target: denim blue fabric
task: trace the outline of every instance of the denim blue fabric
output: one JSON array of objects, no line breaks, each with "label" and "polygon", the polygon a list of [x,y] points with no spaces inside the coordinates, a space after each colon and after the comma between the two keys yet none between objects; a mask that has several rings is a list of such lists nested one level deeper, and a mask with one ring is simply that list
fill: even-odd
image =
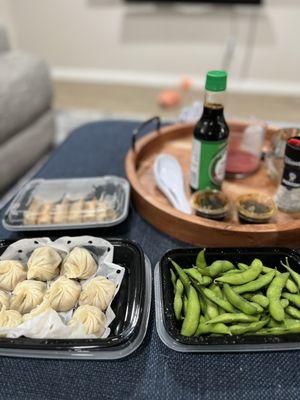
[{"label": "denim blue fabric", "polygon": [[[300,398],[300,352],[239,353],[233,354],[187,354],[170,351],[160,340],[155,329],[153,300],[147,335],[141,347],[129,357],[118,361],[77,361],[43,360],[0,357],[0,399],[40,399],[169,399],[173,400],[186,399],[224,400],[277,399],[293,400]],[[53,178],[86,177],[113,174],[124,176],[124,158],[131,144],[131,131],[139,123],[132,121],[107,121],[86,125],[76,130],[59,148],[55,150],[47,163],[37,175],[38,177]],[[153,266],[168,249],[185,245],[159,232],[144,221],[131,206],[129,218],[119,226],[108,229],[96,229],[88,233],[106,237],[121,237],[135,240],[141,245],[151,261]],[[0,238],[18,239],[30,236],[26,233],[10,233],[1,227]],[[58,233],[74,235],[87,233],[83,231]],[[43,232],[41,236],[46,236],[48,232]],[[36,232],[30,235],[36,237]]]}]

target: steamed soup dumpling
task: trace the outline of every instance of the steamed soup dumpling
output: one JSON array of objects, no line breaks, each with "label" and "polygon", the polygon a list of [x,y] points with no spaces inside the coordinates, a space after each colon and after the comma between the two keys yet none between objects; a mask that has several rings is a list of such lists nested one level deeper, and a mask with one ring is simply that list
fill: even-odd
[{"label": "steamed soup dumpling", "polygon": [[96,263],[94,259],[90,253],[85,248],[75,247],[64,260],[62,268],[62,274],[69,278],[74,279],[87,279],[96,273],[97,267]]},{"label": "steamed soup dumpling", "polygon": [[43,246],[45,247],[40,247],[34,250],[30,257],[28,261],[28,273],[27,275],[28,279],[38,279],[44,281],[51,280],[59,274],[59,266],[61,263],[62,259],[59,253],[53,248],[48,246]]},{"label": "steamed soup dumpling", "polygon": [[10,307],[11,309],[19,311],[21,314],[28,313],[34,308],[42,302],[47,287],[45,283],[43,282],[32,280],[25,280],[27,281],[20,282],[15,288],[12,295],[10,303]]},{"label": "steamed soup dumpling", "polygon": [[44,298],[44,300],[29,313],[23,315],[24,322],[25,321],[30,320],[35,317],[47,311],[52,309],[48,300]]},{"label": "steamed soup dumpling", "polygon": [[88,305],[84,305],[78,307],[74,313],[72,318],[69,323],[70,327],[77,321],[81,322],[84,328],[85,334],[93,334],[97,336],[102,336],[105,330],[106,318],[104,313],[98,308],[94,306]]},{"label": "steamed soup dumpling", "polygon": [[0,289],[8,291],[12,291],[18,283],[26,279],[27,274],[25,268],[21,262],[14,260],[0,260]]},{"label": "steamed soup dumpling", "polygon": [[1,290],[0,291],[0,308],[1,310],[4,306],[5,309],[9,309],[10,298],[9,294]]},{"label": "steamed soup dumpling", "polygon": [[15,327],[19,325],[23,322],[22,316],[18,311],[14,310],[8,310],[2,309],[0,312],[0,327],[11,328]]},{"label": "steamed soup dumpling", "polygon": [[62,276],[52,283],[51,287],[47,290],[46,298],[49,302],[50,306],[55,310],[59,312],[63,312],[68,311],[73,308],[78,300],[80,294],[81,288],[79,283],[68,278],[64,276]]},{"label": "steamed soup dumpling", "polygon": [[84,287],[83,291],[81,293],[79,300],[79,304],[82,305],[88,304],[99,308],[103,311],[107,309],[108,306],[112,300],[116,289],[116,287],[114,283],[103,276],[97,276],[89,281]]}]

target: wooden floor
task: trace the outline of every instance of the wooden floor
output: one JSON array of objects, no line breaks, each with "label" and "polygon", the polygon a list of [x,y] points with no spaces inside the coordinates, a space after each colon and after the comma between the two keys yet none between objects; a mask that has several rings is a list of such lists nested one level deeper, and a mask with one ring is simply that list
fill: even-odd
[{"label": "wooden floor", "polygon": [[[54,104],[56,108],[65,109],[91,109],[100,111],[109,114],[124,116],[130,116],[139,115],[149,117],[159,115],[165,118],[173,118],[178,116],[181,108],[185,106],[190,105],[195,101],[202,100],[202,93],[194,91],[183,93],[183,99],[182,104],[178,107],[168,110],[161,109],[157,103],[157,98],[161,89],[155,88],[122,85],[77,83],[58,81],[54,83]],[[226,109],[227,115],[246,117],[255,117],[261,119],[284,121],[293,123],[300,122],[300,98],[282,96],[256,95],[228,93],[227,98]]]}]

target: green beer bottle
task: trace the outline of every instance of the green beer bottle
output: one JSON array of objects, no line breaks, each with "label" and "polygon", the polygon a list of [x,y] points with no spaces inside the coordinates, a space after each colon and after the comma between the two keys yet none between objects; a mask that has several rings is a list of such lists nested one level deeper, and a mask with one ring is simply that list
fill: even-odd
[{"label": "green beer bottle", "polygon": [[227,78],[227,73],[224,71],[209,71],[206,77],[204,107],[202,115],[195,127],[194,132],[190,173],[190,186],[192,191],[201,190],[208,188],[215,189],[220,189],[225,175],[228,135],[229,137],[229,129],[224,117],[224,96],[226,88]]}]

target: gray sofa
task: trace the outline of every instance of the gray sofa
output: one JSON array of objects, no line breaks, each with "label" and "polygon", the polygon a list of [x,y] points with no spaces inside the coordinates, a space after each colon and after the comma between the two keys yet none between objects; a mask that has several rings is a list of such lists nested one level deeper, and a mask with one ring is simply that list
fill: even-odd
[{"label": "gray sofa", "polygon": [[52,93],[50,76],[47,66],[44,61],[37,57],[18,50],[10,50],[8,40],[5,29],[0,26],[0,194],[4,193],[10,186],[27,172],[52,146],[54,139],[55,132],[54,117],[51,109]]}]

